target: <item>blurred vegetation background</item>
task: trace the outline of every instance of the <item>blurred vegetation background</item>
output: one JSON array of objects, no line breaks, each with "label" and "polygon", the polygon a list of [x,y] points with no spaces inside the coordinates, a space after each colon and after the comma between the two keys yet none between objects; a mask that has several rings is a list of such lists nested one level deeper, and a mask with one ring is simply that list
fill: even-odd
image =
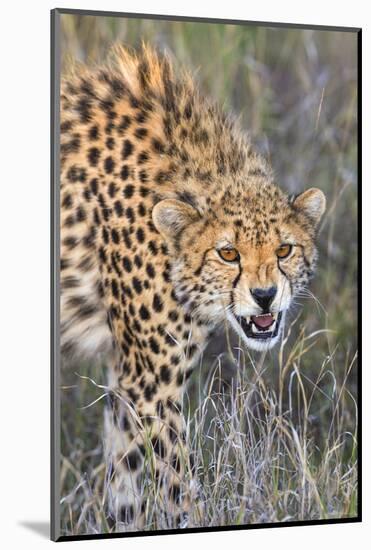
[{"label": "blurred vegetation background", "polygon": [[[328,208],[320,228],[318,240],[320,256],[318,270],[310,289],[314,296],[297,299],[298,306],[291,315],[292,325],[287,346],[279,353],[275,349],[262,359],[249,355],[245,371],[247,382],[254,372],[250,365],[259,361],[261,380],[273,395],[280,396],[281,412],[289,410],[295,427],[302,425],[305,407],[306,436],[313,446],[310,468],[318,472],[332,443],[341,441],[341,452],[336,450],[334,467],[341,480],[348,467],[356,468],[355,442],[357,423],[357,377],[356,373],[357,331],[357,37],[356,33],[321,30],[303,30],[194,22],[178,22],[90,16],[61,15],[62,71],[67,70],[72,59],[90,63],[103,63],[113,44],[119,42],[136,48],[143,41],[171,54],[175,62],[191,69],[203,92],[240,117],[242,127],[249,132],[257,148],[270,160],[279,185],[292,194],[313,186],[319,187],[326,193]],[[102,445],[103,401],[99,402],[87,409],[80,409],[99,397],[101,391],[88,381],[80,379],[76,373],[89,376],[99,384],[105,384],[104,367],[81,364],[62,372],[62,525],[65,533],[87,532],[86,515],[80,512],[98,495],[103,483]],[[192,415],[196,412],[204,386],[216,368],[224,385],[241,375],[241,358],[236,362],[236,343],[232,334],[223,334],[209,346],[190,384],[188,406]],[[352,485],[343,490],[339,486],[326,504],[329,517],[342,517],[356,514],[356,473],[352,470]],[[300,369],[302,387],[294,391],[291,385],[294,369]],[[300,515],[283,510],[279,512],[270,521],[279,521],[286,517],[297,519]],[[232,354],[227,353],[227,335],[231,338]],[[310,393],[310,411],[302,404]],[[308,511],[308,519],[320,517]],[[292,350],[300,348],[300,353],[292,356]],[[282,376],[285,364],[289,374]]]}]

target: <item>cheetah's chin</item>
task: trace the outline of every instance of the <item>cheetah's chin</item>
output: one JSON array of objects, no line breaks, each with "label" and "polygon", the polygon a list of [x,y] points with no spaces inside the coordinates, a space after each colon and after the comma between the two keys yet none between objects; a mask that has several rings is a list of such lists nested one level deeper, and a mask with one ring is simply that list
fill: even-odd
[{"label": "cheetah's chin", "polygon": [[247,347],[259,351],[263,351],[272,348],[278,341],[285,312],[281,311],[276,314],[268,314],[257,316],[248,316],[250,317],[237,316],[232,313],[228,312],[228,318],[232,326],[238,335],[241,336]]}]

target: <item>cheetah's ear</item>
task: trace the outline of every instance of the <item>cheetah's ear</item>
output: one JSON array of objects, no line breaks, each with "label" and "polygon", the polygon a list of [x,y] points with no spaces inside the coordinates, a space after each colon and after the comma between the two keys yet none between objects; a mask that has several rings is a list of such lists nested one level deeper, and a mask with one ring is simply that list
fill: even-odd
[{"label": "cheetah's ear", "polygon": [[182,201],[171,199],[165,199],[156,204],[153,209],[152,216],[154,224],[158,231],[167,239],[175,239],[185,227],[200,218],[198,212],[191,206]]},{"label": "cheetah's ear", "polygon": [[316,188],[311,188],[296,196],[293,202],[293,206],[297,209],[303,212],[312,222],[315,228],[317,226],[321,218],[325,211],[326,207],[326,199],[324,193],[320,189]]}]

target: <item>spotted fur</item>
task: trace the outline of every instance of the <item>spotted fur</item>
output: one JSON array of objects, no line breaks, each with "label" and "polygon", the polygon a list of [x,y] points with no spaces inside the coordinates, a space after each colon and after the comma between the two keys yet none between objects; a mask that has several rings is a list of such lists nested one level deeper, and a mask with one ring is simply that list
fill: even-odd
[{"label": "spotted fur", "polygon": [[[277,287],[278,291],[271,307],[272,312],[286,312],[293,298],[307,283],[313,272],[316,259],[315,231],[326,202],[320,190],[312,189],[290,199],[274,182],[272,171],[231,118],[200,94],[190,76],[184,72],[176,73],[168,59],[145,47],[136,55],[120,47],[110,64],[96,68],[79,67],[63,79],[61,97],[61,344],[65,355],[103,356],[110,367],[110,403],[106,411],[105,447],[107,456],[107,475],[111,485],[110,513],[117,520],[129,525],[142,509],[140,482],[148,443],[157,457],[157,479],[168,488],[175,512],[186,510],[191,498],[181,488],[185,465],[179,461],[182,445],[181,395],[194,364],[216,326],[227,318],[248,346],[259,350],[272,346],[280,335],[263,342],[255,342],[243,334],[237,319],[262,313],[250,291],[255,288]],[[217,251],[226,246],[239,250],[239,262],[227,264]],[[279,260],[275,252],[282,243],[290,243],[293,251],[287,259]]]}]

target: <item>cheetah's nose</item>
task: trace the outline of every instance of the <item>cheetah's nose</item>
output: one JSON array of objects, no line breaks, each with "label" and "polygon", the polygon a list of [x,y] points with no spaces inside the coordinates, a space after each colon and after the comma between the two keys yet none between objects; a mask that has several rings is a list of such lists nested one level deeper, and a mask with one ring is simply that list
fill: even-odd
[{"label": "cheetah's nose", "polygon": [[268,288],[259,288],[251,289],[250,291],[255,301],[262,309],[264,313],[269,313],[269,308],[275,297],[277,292],[277,287],[273,286]]}]

